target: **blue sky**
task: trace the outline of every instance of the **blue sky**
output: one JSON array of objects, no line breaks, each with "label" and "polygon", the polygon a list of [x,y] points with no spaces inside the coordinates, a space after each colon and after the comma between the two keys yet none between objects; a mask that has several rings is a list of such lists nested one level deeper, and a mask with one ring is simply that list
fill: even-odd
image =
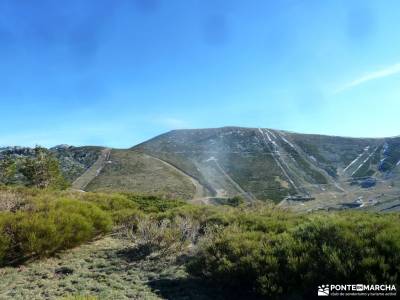
[{"label": "blue sky", "polygon": [[39,145],[50,146],[62,143],[77,145],[106,145],[116,147],[128,147],[171,129],[228,126],[265,127],[311,133],[374,137],[400,135],[400,47],[399,22],[400,1],[336,0],[315,1],[219,0],[75,0],[63,1],[0,0],[0,145]]}]

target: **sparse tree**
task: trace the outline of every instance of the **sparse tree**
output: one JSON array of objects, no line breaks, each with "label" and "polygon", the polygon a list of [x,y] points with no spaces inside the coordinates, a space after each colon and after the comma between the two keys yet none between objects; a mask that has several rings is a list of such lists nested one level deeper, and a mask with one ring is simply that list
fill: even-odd
[{"label": "sparse tree", "polygon": [[37,146],[34,150],[34,157],[25,158],[22,165],[21,172],[27,180],[29,186],[33,186],[39,188],[59,188],[63,189],[67,187],[67,183],[64,177],[61,172],[58,160],[52,155],[50,151],[45,148]]},{"label": "sparse tree", "polygon": [[234,207],[237,207],[245,203],[244,202],[244,201],[242,197],[240,196],[234,196],[233,198],[229,198],[227,201],[227,204]]},{"label": "sparse tree", "polygon": [[17,168],[16,167],[16,161],[9,155],[7,155],[0,159],[0,184],[8,184],[12,183],[13,180],[16,173]]}]

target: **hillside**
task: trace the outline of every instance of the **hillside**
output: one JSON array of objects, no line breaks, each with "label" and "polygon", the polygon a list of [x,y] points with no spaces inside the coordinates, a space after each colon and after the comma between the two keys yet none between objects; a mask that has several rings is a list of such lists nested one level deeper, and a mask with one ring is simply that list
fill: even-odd
[{"label": "hillside", "polygon": [[172,166],[146,154],[128,150],[112,150],[110,154],[108,162],[101,171],[87,186],[86,190],[90,191],[107,192],[114,191],[135,192],[143,194],[161,194],[173,198],[177,198],[189,200],[192,199],[196,192],[196,187],[192,182],[190,177]]},{"label": "hillside", "polygon": [[298,195],[304,198],[315,198],[317,201],[302,202],[292,197],[284,204],[289,205],[301,204],[306,209],[317,209],[333,199],[334,208],[339,208],[343,203],[337,203],[338,199],[345,204],[360,200],[360,206],[370,204],[399,195],[399,191],[395,184],[399,179],[398,173],[400,157],[400,138],[371,139],[365,138],[349,138],[329,136],[301,134],[269,129],[253,128],[225,127],[213,129],[183,130],[171,131],[132,148],[134,150],[157,157],[176,166],[197,179],[216,197],[240,195],[249,200],[256,199],[280,201],[288,195]]},{"label": "hillside", "polygon": [[[400,193],[400,137],[375,139],[367,138],[353,138],[294,133],[285,131],[261,128],[224,127],[211,129],[175,130],[158,136],[130,149],[121,150],[96,147],[83,147],[59,146],[50,149],[60,161],[63,172],[76,189],[91,191],[122,191],[161,195],[206,203],[223,198],[240,196],[247,201],[261,200],[266,201],[271,200],[284,206],[292,206],[299,210],[358,208],[365,209],[371,207],[386,209],[398,209],[397,203]],[[12,147],[0,149],[0,156],[9,153],[16,157],[31,155],[31,149]]]}]

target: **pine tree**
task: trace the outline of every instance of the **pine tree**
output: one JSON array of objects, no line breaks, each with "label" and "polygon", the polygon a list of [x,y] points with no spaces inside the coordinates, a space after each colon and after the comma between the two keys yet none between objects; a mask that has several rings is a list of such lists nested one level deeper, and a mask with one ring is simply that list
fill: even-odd
[{"label": "pine tree", "polygon": [[16,161],[9,155],[7,155],[0,159],[0,184],[8,184],[12,183],[17,170],[16,165]]},{"label": "pine tree", "polygon": [[21,172],[27,180],[28,185],[43,189],[46,188],[59,188],[63,189],[67,187],[67,183],[61,172],[58,160],[45,148],[37,146],[34,150],[34,157],[25,159],[21,168]]}]

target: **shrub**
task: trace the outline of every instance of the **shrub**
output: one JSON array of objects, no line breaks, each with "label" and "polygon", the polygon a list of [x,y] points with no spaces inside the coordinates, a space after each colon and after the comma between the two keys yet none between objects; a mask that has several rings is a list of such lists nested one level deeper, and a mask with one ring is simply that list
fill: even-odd
[{"label": "shrub", "polygon": [[18,193],[11,191],[3,190],[5,191],[0,191],[0,212],[3,211],[14,211],[21,208],[25,203],[26,201],[23,196],[22,196]]},{"label": "shrub", "polygon": [[9,250],[11,241],[10,242],[10,237],[4,231],[2,222],[4,222],[4,217],[2,218],[1,212],[0,214],[0,266],[4,264],[5,263],[7,251]]},{"label": "shrub", "polygon": [[179,200],[162,199],[162,198],[155,196],[145,196],[129,193],[125,193],[126,197],[138,205],[140,210],[146,213],[157,213],[166,212],[170,210],[174,209],[188,205],[187,202]]},{"label": "shrub", "polygon": [[[235,222],[204,243],[200,243],[196,254],[188,265],[188,271],[193,275],[202,277],[236,292],[235,286],[250,294],[266,297],[279,297],[293,293],[307,296],[315,294],[314,290],[317,284],[352,282],[400,284],[400,234],[398,214],[388,215],[366,214],[357,212],[333,214],[313,214],[306,216],[291,216],[286,218],[272,211],[266,222],[258,218],[254,218],[254,213],[240,214]],[[295,219],[302,220],[298,223]]]},{"label": "shrub", "polygon": [[159,252],[164,255],[182,251],[187,246],[195,242],[199,234],[199,226],[197,222],[188,217],[177,217],[172,220],[167,219],[157,220],[150,216],[144,216],[138,220],[136,228],[127,228],[127,236],[131,238],[138,247],[146,248],[149,253],[154,252]]},{"label": "shrub", "polygon": [[236,197],[229,198],[228,197],[227,202],[226,204],[234,207],[237,207],[245,203],[243,198],[239,196],[234,196]]},{"label": "shrub", "polygon": [[84,202],[76,200],[64,199],[55,202],[55,211],[62,211],[66,216],[76,214],[80,215],[92,224],[94,228],[97,233],[106,232],[112,229],[112,221],[110,215],[97,206],[91,203]]},{"label": "shrub", "polygon": [[107,232],[111,229],[112,224],[111,216],[93,204],[76,200],[60,199],[46,205],[42,203],[34,211],[19,211],[15,213],[4,213],[0,214],[0,257],[3,264],[11,264],[20,262],[32,257],[39,257],[48,256],[59,250],[69,248],[75,246],[92,238],[99,234]]},{"label": "shrub", "polygon": [[98,300],[99,298],[95,296],[85,295],[76,295],[72,296],[68,296],[62,299],[65,300]]},{"label": "shrub", "polygon": [[128,222],[133,222],[141,213],[139,210],[139,205],[135,202],[131,200],[126,196],[121,194],[110,194],[90,193],[86,193],[82,195],[82,200],[95,204],[103,210],[110,213],[115,224],[122,225]]}]

